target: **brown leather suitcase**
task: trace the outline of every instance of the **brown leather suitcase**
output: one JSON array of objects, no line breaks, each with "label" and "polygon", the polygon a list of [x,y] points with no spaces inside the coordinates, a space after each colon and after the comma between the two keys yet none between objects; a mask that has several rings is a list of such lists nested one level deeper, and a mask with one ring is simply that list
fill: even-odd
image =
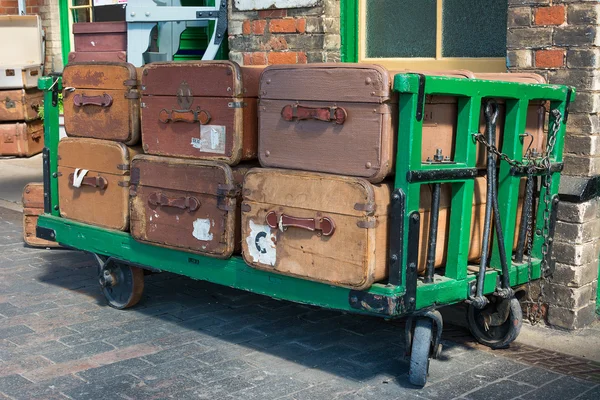
[{"label": "brown leather suitcase", "polygon": [[40,119],[28,122],[0,123],[0,155],[4,156],[30,157],[43,151],[44,145],[44,136],[43,123]]},{"label": "brown leather suitcase", "polygon": [[241,185],[244,175],[248,168],[244,166],[231,167],[224,163],[211,161],[178,159],[146,155],[140,155],[133,158],[130,194],[131,198],[131,235],[137,240],[161,246],[219,258],[229,258],[234,251],[240,251],[239,215],[239,206],[241,202]]},{"label": "brown leather suitcase", "polygon": [[23,237],[26,244],[33,247],[61,247],[57,242],[49,241],[36,237],[36,228],[39,215],[44,214],[44,189],[42,183],[30,183],[24,186],[22,199],[23,209]]},{"label": "brown leather suitcase", "polygon": [[58,177],[60,213],[63,217],[85,223],[116,230],[127,231],[129,226],[129,200],[130,162],[134,155],[141,152],[140,147],[129,147],[120,142],[83,138],[64,138],[59,142],[58,151]]},{"label": "brown leather suitcase", "polygon": [[257,118],[256,114],[258,81],[262,68],[242,67],[231,61],[191,61],[189,62],[166,62],[152,63],[145,66],[142,77],[142,130],[144,151],[149,154],[220,161],[234,166],[241,161],[256,158],[257,146]]},{"label": "brown leather suitcase", "polygon": [[[388,241],[388,216],[391,188],[389,184],[372,184],[362,178],[332,175],[310,172],[263,168],[250,170],[244,178],[242,212],[242,251],[245,261],[254,268],[355,289],[366,289],[374,282],[383,280],[387,277]],[[468,260],[475,261],[480,257],[485,211],[486,182],[484,178],[476,178],[475,184]],[[441,197],[435,263],[436,268],[444,266],[446,259],[450,217],[451,185],[444,185]],[[417,271],[422,274],[425,270],[431,201],[431,193],[428,185],[422,185],[420,202],[421,224],[421,236]]]},{"label": "brown leather suitcase", "polygon": [[372,182],[379,182],[393,171],[395,130],[393,122],[397,116],[397,98],[391,90],[392,76],[382,66],[365,64],[308,64],[304,65],[274,65],[267,67],[261,75],[260,84],[259,125],[259,159],[262,166],[332,173],[365,178]]},{"label": "brown leather suitcase", "polygon": [[126,51],[102,51],[86,52],[78,51],[76,52],[70,52],[68,58],[69,63],[82,62],[127,62],[127,56]]},{"label": "brown leather suitcase", "polygon": [[74,23],[72,27],[74,40],[74,47],[76,52],[114,52],[127,50],[127,23],[124,21],[112,21],[110,22],[96,22]]},{"label": "brown leather suitcase", "polygon": [[31,121],[39,118],[38,109],[43,103],[43,92],[36,89],[18,89],[14,90],[6,90],[0,91],[0,121]]},{"label": "brown leather suitcase", "polygon": [[132,65],[127,63],[105,62],[73,63],[67,65],[63,72],[64,111],[65,129],[68,136],[112,140],[122,142],[128,145],[134,145],[139,141],[140,131],[139,106],[140,102],[137,88],[137,69]]}]

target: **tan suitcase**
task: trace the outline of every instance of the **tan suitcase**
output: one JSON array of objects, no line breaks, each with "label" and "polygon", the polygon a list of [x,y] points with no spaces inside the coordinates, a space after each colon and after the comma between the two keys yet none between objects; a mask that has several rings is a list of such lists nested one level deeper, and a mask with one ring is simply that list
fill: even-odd
[{"label": "tan suitcase", "polygon": [[0,121],[31,121],[39,118],[38,109],[43,103],[43,92],[36,89],[18,89],[14,90],[6,90],[0,91]]},{"label": "tan suitcase", "polygon": [[221,162],[179,159],[146,155],[139,155],[132,160],[131,190],[131,234],[137,240],[161,246],[219,258],[229,258],[234,251],[240,251],[239,216],[239,206],[241,202],[241,185],[243,177],[248,168],[243,166],[231,167]]},{"label": "tan suitcase", "polygon": [[28,122],[11,122],[0,123],[0,156],[30,157],[43,151],[44,145],[44,134],[43,123],[40,119]]},{"label": "tan suitcase", "polygon": [[[391,189],[390,184],[371,184],[364,179],[299,171],[275,169],[252,169],[246,175],[244,182],[242,212],[242,251],[245,261],[255,268],[348,288],[363,289],[387,277],[388,243],[388,212]],[[486,178],[476,178],[475,185],[468,259],[474,263],[481,255],[481,250],[485,212]],[[451,185],[442,185],[437,242],[434,264],[436,268],[444,266],[446,262],[450,218]],[[423,274],[425,270],[431,201],[431,192],[428,185],[421,185],[420,212],[421,216],[418,273]]]},{"label": "tan suitcase", "polygon": [[127,231],[129,227],[129,199],[130,163],[133,156],[141,152],[139,147],[128,147],[121,143],[111,141],[82,138],[64,138],[59,142],[58,151],[58,179],[60,212],[63,217],[85,223],[116,230]]},{"label": "tan suitcase", "polygon": [[256,158],[257,146],[257,119],[256,112],[257,102],[258,80],[262,68],[240,67],[235,62],[225,61],[191,61],[189,62],[168,62],[152,63],[145,66],[142,76],[143,101],[142,114],[142,131],[144,151],[149,154],[220,161],[235,165],[242,161]]},{"label": "tan suitcase", "polygon": [[42,183],[30,183],[24,186],[22,199],[23,209],[23,238],[26,244],[33,247],[61,247],[57,242],[49,241],[36,237],[36,231],[38,216],[44,213],[44,189]]},{"label": "tan suitcase", "polygon": [[68,136],[102,139],[122,142],[128,145],[134,145],[139,141],[140,133],[140,95],[137,89],[137,69],[132,65],[127,63],[109,62],[69,63],[65,68],[63,74],[64,111],[65,130]]}]

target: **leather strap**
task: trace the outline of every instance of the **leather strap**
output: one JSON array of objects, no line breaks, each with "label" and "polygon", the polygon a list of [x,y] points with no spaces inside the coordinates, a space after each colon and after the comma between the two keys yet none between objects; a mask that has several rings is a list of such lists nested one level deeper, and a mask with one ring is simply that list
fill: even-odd
[{"label": "leather strap", "polygon": [[265,218],[266,222],[271,228],[283,230],[288,227],[295,227],[305,229],[311,231],[319,231],[324,236],[332,236],[335,230],[335,223],[330,217],[306,218],[302,218],[290,216],[283,214],[279,215],[279,217],[275,211],[270,211]]},{"label": "leather strap", "polygon": [[285,105],[281,112],[282,118],[287,121],[311,119],[328,122],[334,122],[340,125],[344,124],[348,114],[344,108],[335,106],[318,108],[319,107],[308,107],[297,105]]},{"label": "leather strap", "polygon": [[[82,178],[80,185],[91,186],[102,190],[106,189],[108,183],[106,179],[100,176],[92,177],[87,177],[87,176]],[[74,184],[74,173],[69,174],[69,184],[76,188],[73,184]]]},{"label": "leather strap", "polygon": [[177,198],[170,198],[164,194],[160,192],[152,192],[148,198],[148,203],[153,206],[158,206],[179,208],[184,210],[187,209],[191,212],[196,211],[200,207],[200,203],[198,199],[194,197],[189,196]]},{"label": "leather strap", "polygon": [[198,109],[194,110],[172,110],[162,109],[159,113],[158,120],[162,123],[175,122],[198,123],[202,125],[208,124],[211,119],[210,112],[203,110]]},{"label": "leather strap", "polygon": [[92,105],[99,106],[105,108],[112,106],[113,101],[112,97],[108,94],[104,93],[103,95],[91,96],[87,96],[84,94],[75,94],[73,98],[73,102],[75,106],[80,107],[88,105]]}]

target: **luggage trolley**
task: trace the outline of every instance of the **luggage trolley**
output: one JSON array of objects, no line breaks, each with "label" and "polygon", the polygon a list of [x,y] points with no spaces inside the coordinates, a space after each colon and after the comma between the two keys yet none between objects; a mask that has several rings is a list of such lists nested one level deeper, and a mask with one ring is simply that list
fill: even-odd
[{"label": "luggage trolley", "polygon": [[[57,152],[59,138],[57,100],[62,78],[56,76],[40,78],[39,87],[45,91],[46,122],[45,131],[46,146],[43,157],[45,213],[39,217],[36,233],[38,237],[95,254],[98,264],[100,286],[109,304],[116,309],[131,307],[139,301],[144,287],[143,269],[167,271],[280,299],[345,311],[389,318],[408,317],[406,328],[406,353],[410,358],[409,381],[422,387],[426,382],[430,358],[436,358],[441,351],[442,318],[436,308],[462,302],[469,304],[468,319],[471,331],[480,342],[493,348],[505,347],[517,337],[522,323],[522,311],[514,292],[516,287],[552,274],[554,266],[550,258],[558,201],[558,191],[569,102],[575,99],[574,89],[566,86],[463,79],[406,73],[395,75],[393,88],[399,95],[399,117],[395,182],[390,208],[389,279],[361,292],[250,268],[239,256],[222,260],[136,242],[128,233],[100,228],[61,218],[58,205]],[[457,98],[458,112],[453,160],[444,157],[422,160],[421,155],[425,100],[428,95],[452,96]],[[467,261],[475,176],[487,175],[487,198],[481,260],[477,266]],[[529,138],[525,132],[528,103],[541,100],[547,101],[548,118],[546,152],[522,155]],[[434,269],[441,185],[451,185],[452,195],[445,268]],[[432,204],[429,221],[429,238],[421,242],[419,204],[421,184],[432,187]],[[497,148],[495,134],[499,111],[497,99],[504,101],[505,117],[501,151]],[[487,150],[487,171],[476,169],[476,148]],[[419,251],[428,255],[424,277],[416,273]],[[519,194],[522,180],[526,189],[520,207]],[[479,129],[482,112],[486,121],[484,133]],[[515,232],[518,217],[521,221],[519,230]],[[512,251],[515,237],[517,243],[514,255]]]}]

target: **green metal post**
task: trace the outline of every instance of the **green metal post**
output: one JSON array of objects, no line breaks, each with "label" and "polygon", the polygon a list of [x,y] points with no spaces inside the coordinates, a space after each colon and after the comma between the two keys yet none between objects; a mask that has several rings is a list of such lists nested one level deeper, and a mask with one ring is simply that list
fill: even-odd
[{"label": "green metal post", "polygon": [[38,81],[38,88],[44,91],[44,136],[45,146],[48,150],[49,164],[50,186],[51,208],[51,215],[55,216],[59,216],[57,166],[58,147],[59,135],[59,110],[58,105],[53,107],[52,102],[53,93],[60,93],[62,90],[62,78],[49,76],[47,77],[41,77]]}]

